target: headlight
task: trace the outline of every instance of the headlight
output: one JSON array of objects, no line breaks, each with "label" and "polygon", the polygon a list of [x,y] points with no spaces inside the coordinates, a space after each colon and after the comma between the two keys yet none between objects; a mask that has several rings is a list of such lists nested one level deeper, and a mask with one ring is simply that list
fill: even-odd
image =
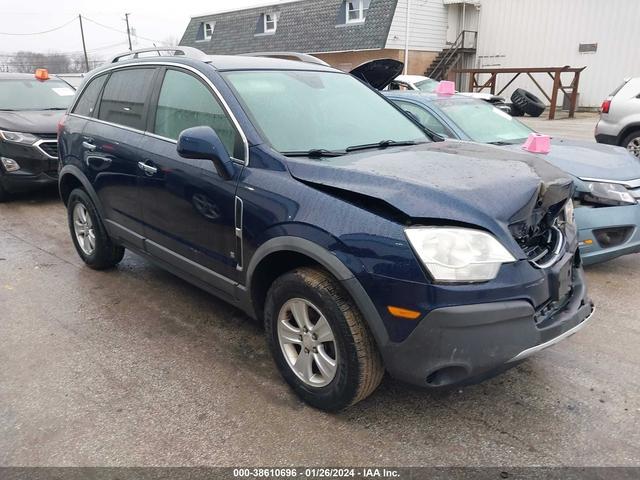
[{"label": "headlight", "polygon": [[26,145],[33,145],[39,139],[35,135],[27,133],[13,132],[0,130],[0,135],[1,139],[8,142]]},{"label": "headlight", "polygon": [[623,185],[610,183],[594,182],[585,182],[585,184],[587,191],[582,193],[582,196],[585,202],[608,206],[630,205],[638,203],[636,200]]},{"label": "headlight", "polygon": [[455,227],[417,227],[405,229],[405,233],[411,245],[434,279],[441,282],[481,282],[490,280],[496,277],[502,264],[514,262],[515,258],[509,253],[503,245],[490,234],[479,230]]}]

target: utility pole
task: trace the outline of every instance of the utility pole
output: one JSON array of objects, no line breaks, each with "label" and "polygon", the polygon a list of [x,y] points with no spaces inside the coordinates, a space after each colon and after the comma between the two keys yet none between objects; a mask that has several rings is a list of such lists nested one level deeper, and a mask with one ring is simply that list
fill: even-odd
[{"label": "utility pole", "polygon": [[411,8],[411,0],[407,0],[406,12],[405,35],[404,61],[404,75],[408,74],[409,53],[410,45],[410,22],[411,18],[410,14]]},{"label": "utility pole", "polygon": [[79,23],[80,27],[81,35],[83,50],[84,54],[85,66],[87,73],[89,70],[89,64],[84,35],[82,17],[79,13],[78,18],[79,16]]},{"label": "utility pole", "polygon": [[129,50],[132,51],[132,47],[130,30],[129,21],[129,17],[130,13],[125,13],[125,17],[127,33],[128,38]]}]

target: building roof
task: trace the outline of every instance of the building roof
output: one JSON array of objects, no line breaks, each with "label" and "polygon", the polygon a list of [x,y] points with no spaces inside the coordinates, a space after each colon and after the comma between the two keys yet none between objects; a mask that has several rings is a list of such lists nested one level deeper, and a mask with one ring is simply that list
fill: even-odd
[{"label": "building roof", "polygon": [[[192,18],[181,40],[181,45],[197,47],[209,54],[232,54],[261,51],[294,51],[314,53],[381,49],[385,47],[389,31],[397,5],[397,0],[371,0],[365,22],[357,24],[344,24],[344,0],[300,0],[291,2],[279,3],[252,8],[201,16]],[[277,31],[272,34],[258,33],[263,13],[275,13],[278,18]],[[195,41],[202,22],[215,23],[213,34],[210,41]]]}]

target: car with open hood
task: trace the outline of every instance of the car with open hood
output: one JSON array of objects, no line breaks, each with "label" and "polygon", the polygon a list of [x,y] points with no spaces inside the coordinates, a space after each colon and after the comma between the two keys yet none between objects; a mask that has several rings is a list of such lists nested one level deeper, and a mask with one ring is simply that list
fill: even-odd
[{"label": "car with open hood", "polygon": [[[640,252],[640,161],[624,148],[590,142],[553,137],[549,152],[535,154],[571,175],[576,187],[574,195],[575,215],[578,228],[581,255],[585,264],[591,264],[608,260],[627,254]],[[419,94],[396,94],[389,92],[385,94],[423,126],[444,137],[490,144],[514,152],[522,152],[524,143],[533,130],[518,120],[483,102],[459,95]]]},{"label": "car with open hood", "polygon": [[435,141],[396,106],[353,76],[318,63],[245,56],[211,56],[182,46],[173,53],[144,58],[122,58],[88,74],[60,128],[59,143],[61,162],[59,189],[68,212],[71,239],[80,257],[92,269],[115,267],[128,248],[264,322],[267,341],[279,372],[301,398],[320,409],[335,410],[354,404],[374,392],[385,373],[426,388],[438,388],[478,380],[512,365],[582,329],[594,309],[587,294],[572,211],[572,179],[537,156],[472,143]]},{"label": "car with open hood", "polygon": [[[401,74],[404,68],[404,63],[393,59],[384,58],[368,61],[353,69],[350,73],[359,78],[363,79],[373,87],[382,90],[386,90],[398,92],[429,93],[434,93],[440,82],[429,77],[418,75]],[[507,113],[511,113],[511,107],[505,103],[505,98],[493,94],[480,92],[459,92],[459,94],[487,102],[504,111]]]},{"label": "car with open hood", "polygon": [[5,200],[15,193],[28,191],[57,183],[58,160],[57,149],[57,125],[71,101],[75,92],[71,85],[60,79],[50,76],[46,70],[38,70],[37,74],[11,73],[0,73],[0,201]]}]

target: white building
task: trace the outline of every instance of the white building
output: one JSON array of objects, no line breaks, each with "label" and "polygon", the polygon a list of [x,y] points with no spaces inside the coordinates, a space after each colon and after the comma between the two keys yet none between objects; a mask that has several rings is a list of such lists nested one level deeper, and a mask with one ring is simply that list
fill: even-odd
[{"label": "white building", "polygon": [[[568,65],[575,67],[587,67],[581,75],[579,89],[579,107],[596,107],[627,77],[640,75],[640,0],[482,0],[479,12],[478,39],[475,66],[480,67],[496,66],[505,67],[554,67]],[[542,98],[537,88],[528,78],[521,76],[504,94],[508,96],[515,87],[525,88]],[[536,77],[547,91],[551,91],[551,80],[547,75]],[[498,77],[498,91],[509,80],[508,76]],[[566,83],[570,82],[570,75],[566,75]],[[559,100],[560,105],[563,99],[561,94]]]}]

